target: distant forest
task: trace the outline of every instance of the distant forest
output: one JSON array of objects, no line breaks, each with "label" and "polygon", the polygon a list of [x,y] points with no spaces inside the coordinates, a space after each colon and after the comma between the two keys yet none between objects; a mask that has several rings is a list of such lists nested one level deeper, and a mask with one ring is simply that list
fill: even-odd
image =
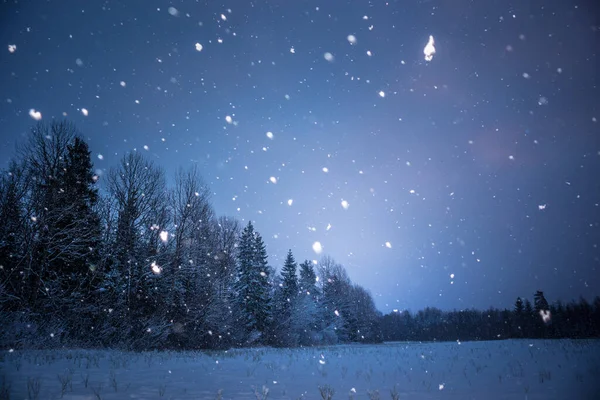
[{"label": "distant forest", "polygon": [[[583,299],[576,303],[549,305],[542,292],[534,294],[534,303],[517,299],[513,310],[468,310],[445,312],[430,307],[415,314],[406,311],[380,315],[369,292],[350,280],[343,266],[326,256],[317,265],[307,260],[297,264],[290,249],[279,272],[269,264],[264,239],[250,222],[243,227],[235,218],[214,215],[209,191],[196,167],[178,170],[170,187],[161,168],[135,151],[127,154],[103,176],[94,169],[88,146],[72,123],[64,122],[38,123],[0,178],[0,341],[1,348],[90,347],[119,347],[133,350],[219,348],[254,346],[303,346],[355,342],[455,340],[483,340],[513,338],[599,337],[600,327],[600,297],[590,304]],[[103,192],[98,191],[98,179],[103,179]]]}]

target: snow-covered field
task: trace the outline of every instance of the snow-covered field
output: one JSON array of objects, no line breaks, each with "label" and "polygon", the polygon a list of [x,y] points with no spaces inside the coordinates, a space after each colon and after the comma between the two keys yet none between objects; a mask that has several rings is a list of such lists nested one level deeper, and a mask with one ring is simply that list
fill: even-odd
[{"label": "snow-covered field", "polygon": [[[296,349],[244,349],[214,352],[164,352],[130,353],[119,351],[69,350],[3,352],[0,356],[0,399],[217,399],[487,399],[600,399],[600,341],[540,340],[510,340],[497,342],[433,343],[392,343],[380,345],[351,345]],[[327,397],[329,390],[334,396]]]}]

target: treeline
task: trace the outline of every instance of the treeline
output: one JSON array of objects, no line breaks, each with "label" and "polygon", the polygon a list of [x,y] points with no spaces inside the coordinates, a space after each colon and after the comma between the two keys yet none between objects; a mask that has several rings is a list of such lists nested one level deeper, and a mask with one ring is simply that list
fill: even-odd
[{"label": "treeline", "polygon": [[[0,337],[1,347],[93,346],[138,349],[183,349],[262,345],[291,346],[380,340],[379,315],[369,292],[351,282],[342,266],[327,257],[317,264],[305,260],[298,266],[290,250],[279,274],[268,262],[267,252],[261,236],[250,222],[242,229],[237,219],[216,216],[210,201],[210,192],[196,168],[178,171],[171,186],[167,185],[163,170],[137,152],[127,154],[104,175],[94,169],[88,146],[74,126],[67,122],[35,125],[29,137],[0,179]],[[102,179],[103,191],[97,189]]]},{"label": "treeline", "polygon": [[541,291],[534,293],[534,303],[517,297],[513,310],[501,310],[492,308],[484,311],[476,310],[444,311],[434,308],[427,308],[414,314],[407,311],[391,313],[382,317],[381,327],[383,340],[388,341],[439,341],[494,340],[512,338],[587,338],[600,337],[600,297],[596,297],[592,305],[584,299],[566,304],[559,301],[550,305]]},{"label": "treeline", "polygon": [[298,264],[290,250],[278,272],[269,262],[264,240],[250,222],[242,228],[236,219],[216,215],[210,201],[210,192],[196,168],[180,169],[169,187],[162,169],[136,151],[127,154],[105,174],[94,169],[90,150],[74,126],[65,121],[34,126],[29,137],[0,179],[0,348],[76,346],[83,347],[119,347],[131,349],[175,349],[220,348],[263,345],[298,346],[352,342],[458,340],[484,340],[514,338],[600,337],[600,301],[548,304],[542,292],[535,293],[534,302],[518,299],[513,310],[469,310],[446,312],[430,307],[417,313],[396,312],[383,316],[377,311],[369,291],[351,282],[344,268],[326,256],[317,264],[307,261]]}]

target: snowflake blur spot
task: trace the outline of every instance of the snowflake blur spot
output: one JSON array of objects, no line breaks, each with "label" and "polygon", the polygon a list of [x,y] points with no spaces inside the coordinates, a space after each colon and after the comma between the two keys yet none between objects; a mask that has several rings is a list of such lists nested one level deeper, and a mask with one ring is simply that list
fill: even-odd
[{"label": "snowflake blur spot", "polygon": [[104,158],[102,154],[98,154],[97,157],[99,160],[103,160]]},{"label": "snowflake blur spot", "polygon": [[317,241],[318,242],[314,242],[312,246],[313,251],[317,254],[319,254],[323,251],[321,243]]},{"label": "snowflake blur spot", "polygon": [[270,132],[266,132],[266,134],[267,138],[268,138],[272,140],[274,137],[273,133],[269,131]]},{"label": "snowflake blur spot", "polygon": [[379,91],[379,93],[378,93],[380,97],[384,98],[386,94],[385,93],[384,91]]},{"label": "snowflake blur spot", "polygon": [[145,145],[143,146],[144,150],[148,151],[149,150],[149,146],[147,145]]},{"label": "snowflake blur spot", "polygon": [[15,44],[9,44],[8,46],[8,50],[10,53],[14,53],[16,51],[17,47]]},{"label": "snowflake blur spot", "polygon": [[162,270],[160,266],[155,262],[157,261],[153,261],[151,264],[151,268],[153,273],[156,274],[160,274]]},{"label": "snowflake blur spot", "polygon": [[546,204],[540,204],[542,205],[538,205],[538,209],[540,210],[544,210],[546,208]]},{"label": "snowflake blur spot", "polygon": [[168,10],[169,14],[173,16],[177,16],[179,15],[179,11],[174,7],[169,7]]},{"label": "snowflake blur spot", "polygon": [[30,109],[29,112],[29,116],[35,120],[40,120],[42,119],[42,115],[41,112],[37,111],[34,109]]},{"label": "snowflake blur spot", "polygon": [[324,53],[324,59],[329,62],[333,62],[334,61],[334,57],[331,52],[328,52]]},{"label": "snowflake blur spot", "polygon": [[352,45],[356,44],[357,40],[355,36],[351,34],[347,36],[347,38],[348,42]]},{"label": "snowflake blur spot", "polygon": [[293,199],[288,199],[287,203],[289,205],[287,206],[292,206],[293,202]]},{"label": "snowflake blur spot", "polygon": [[167,231],[161,231],[160,233],[160,237],[161,241],[165,242],[165,244],[168,240],[168,235],[169,235]]},{"label": "snowflake blur spot", "polygon": [[196,51],[200,52],[201,50],[202,52],[203,48],[202,44],[198,43],[196,43],[195,46]]},{"label": "snowflake blur spot", "polygon": [[349,207],[349,205],[348,201],[344,200],[341,201],[341,205],[346,211]]},{"label": "snowflake blur spot", "polygon": [[269,179],[270,182],[274,184],[278,183],[277,182],[277,178],[272,176]]},{"label": "snowflake blur spot", "polygon": [[385,242],[385,246],[388,248],[392,248],[392,246],[390,242],[388,241],[389,242]]},{"label": "snowflake blur spot", "polygon": [[443,384],[439,384],[439,389],[440,391],[443,390],[445,385]]},{"label": "snowflake blur spot", "polygon": [[323,167],[322,170],[323,172],[328,173],[329,171],[327,167]]},{"label": "snowflake blur spot", "polygon": [[340,315],[339,311],[337,310],[334,311],[335,315],[339,317]]},{"label": "snowflake blur spot", "polygon": [[125,87],[126,87],[126,82],[124,81],[120,81],[120,86]]},{"label": "snowflake blur spot", "polygon": [[89,113],[87,109],[86,108],[82,108],[81,111],[83,115],[87,117]]},{"label": "snowflake blur spot", "polygon": [[232,124],[233,122],[232,117],[228,115],[225,118],[225,119],[228,124]]},{"label": "snowflake blur spot", "polygon": [[547,324],[551,322],[551,312],[548,310],[540,310],[539,312],[541,317],[542,317],[543,322]]},{"label": "snowflake blur spot", "polygon": [[425,57],[424,57],[426,61],[430,61],[434,58],[433,57],[436,52],[436,50],[434,46],[435,42],[434,41],[434,37],[430,34],[428,42],[423,51]]}]

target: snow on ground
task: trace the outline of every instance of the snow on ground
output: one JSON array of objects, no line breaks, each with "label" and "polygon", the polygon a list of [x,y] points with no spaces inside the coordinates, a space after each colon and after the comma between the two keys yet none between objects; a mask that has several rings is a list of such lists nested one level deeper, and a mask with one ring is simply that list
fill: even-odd
[{"label": "snow on ground", "polygon": [[[0,356],[0,399],[188,399],[322,399],[329,388],[334,390],[333,399],[600,399],[598,380],[600,373],[600,341],[542,340],[509,340],[496,342],[432,343],[392,343],[380,345],[354,345],[293,349],[239,349],[211,352],[157,352],[135,353],[105,350],[4,351]],[[391,395],[395,387],[398,397]]]}]

